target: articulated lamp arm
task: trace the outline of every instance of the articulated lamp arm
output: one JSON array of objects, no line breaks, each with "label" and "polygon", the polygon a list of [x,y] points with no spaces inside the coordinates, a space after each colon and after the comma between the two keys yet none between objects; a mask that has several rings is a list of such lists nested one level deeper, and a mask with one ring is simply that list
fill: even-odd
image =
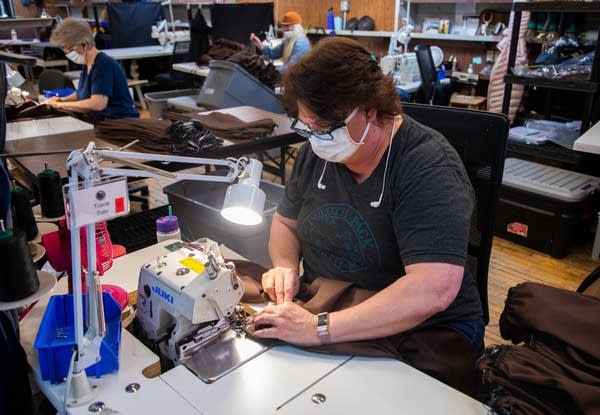
[{"label": "articulated lamp arm", "polygon": [[[100,346],[106,330],[104,321],[103,302],[96,262],[95,227],[96,222],[124,215],[129,212],[126,180],[107,180],[107,177],[151,177],[166,176],[175,179],[182,179],[231,183],[237,178],[239,182],[228,187],[221,215],[227,219],[242,224],[260,224],[266,196],[259,186],[263,163],[254,159],[215,159],[128,152],[96,147],[93,141],[84,148],[71,152],[67,160],[69,172],[69,183],[65,188],[66,211],[69,219],[72,267],[73,308],[76,348],[71,372],[67,382],[66,405],[81,405],[93,399],[93,391],[85,374],[85,369],[100,360]],[[173,173],[144,165],[139,161],[156,161],[225,166],[230,168],[226,175],[215,175],[180,173]],[[85,225],[87,232],[87,251],[88,255],[86,288],[88,330],[84,333],[81,273],[80,229]],[[120,195],[127,205],[118,209],[111,205],[94,216],[95,197],[101,194]],[[130,168],[106,168],[99,165],[103,161],[117,162]]]}]

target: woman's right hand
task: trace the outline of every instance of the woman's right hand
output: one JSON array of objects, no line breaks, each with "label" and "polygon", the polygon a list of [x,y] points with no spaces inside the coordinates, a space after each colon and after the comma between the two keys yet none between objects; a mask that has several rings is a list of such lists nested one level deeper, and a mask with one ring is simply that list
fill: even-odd
[{"label": "woman's right hand", "polygon": [[300,281],[298,273],[291,268],[277,266],[269,270],[262,275],[262,285],[264,290],[269,296],[273,300],[278,304],[288,301],[292,301],[295,296],[298,292],[300,287]]},{"label": "woman's right hand", "polygon": [[260,49],[262,49],[262,43],[260,39],[253,33],[251,33],[250,36],[250,42],[255,46]]}]

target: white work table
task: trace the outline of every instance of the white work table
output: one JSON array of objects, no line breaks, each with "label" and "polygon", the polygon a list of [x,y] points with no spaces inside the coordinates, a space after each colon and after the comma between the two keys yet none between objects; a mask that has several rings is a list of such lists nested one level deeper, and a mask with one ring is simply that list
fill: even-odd
[{"label": "white work table", "polygon": [[172,66],[173,70],[191,74],[201,77],[207,77],[211,69],[207,66],[200,66],[193,62],[185,62],[183,63],[174,63]]},{"label": "white work table", "polygon": [[123,48],[103,49],[102,52],[116,60],[132,60],[155,57],[166,56],[170,56],[173,52],[173,44],[167,44],[163,45],[153,45]]},{"label": "white work table", "polygon": [[91,124],[70,116],[28,120],[26,121],[18,121],[7,123],[6,134],[6,140],[9,141],[48,135],[62,134],[80,131],[93,130],[94,126]]},{"label": "white work table", "polygon": [[[97,385],[95,401],[101,401],[109,408],[126,415],[170,413],[175,414],[229,415],[237,413],[252,414],[308,414],[317,413],[336,414],[361,413],[393,414],[402,413],[435,414],[488,414],[488,407],[401,362],[387,358],[368,358],[312,353],[289,346],[275,346],[210,384],[204,383],[184,366],[178,366],[154,378],[146,378],[141,372],[158,361],[158,357],[127,331],[123,329],[119,356],[120,368],[118,372],[107,374],[98,379],[90,378],[92,384]],[[33,344],[48,298],[39,302],[21,322],[21,341],[26,351],[36,382],[54,405],[59,406],[65,394],[65,382],[54,385],[40,379],[39,362]],[[102,283],[118,284],[130,292],[136,289],[140,266],[167,251],[164,246],[171,244],[171,239],[116,259],[112,267],[101,279]],[[87,404],[67,409],[69,414],[90,414]],[[136,393],[129,393],[124,389],[133,382],[141,385]],[[61,279],[54,294],[66,292],[66,282]],[[224,257],[231,258],[234,254],[222,247]]]},{"label": "white work table", "polygon": [[600,154],[600,122],[597,122],[590,128],[574,142],[573,147],[574,150],[590,153]]}]

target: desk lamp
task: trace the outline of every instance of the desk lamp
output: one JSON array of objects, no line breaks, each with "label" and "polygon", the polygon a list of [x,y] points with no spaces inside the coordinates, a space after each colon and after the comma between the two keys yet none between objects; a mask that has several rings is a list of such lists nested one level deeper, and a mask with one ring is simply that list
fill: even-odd
[{"label": "desk lamp", "polygon": [[[165,176],[177,179],[224,182],[231,183],[238,177],[238,183],[230,186],[227,191],[222,216],[243,226],[261,223],[266,195],[258,186],[262,170],[262,163],[253,159],[216,159],[137,153],[98,148],[91,141],[86,148],[74,151],[68,157],[66,166],[70,169],[69,184],[64,187],[66,211],[68,215],[71,244],[74,326],[76,346],[71,359],[65,396],[65,406],[76,406],[89,402],[94,394],[84,370],[100,360],[100,345],[106,333],[102,296],[98,274],[95,268],[96,260],[96,247],[94,238],[87,237],[88,264],[86,281],[88,329],[84,334],[81,273],[80,228],[86,225],[87,235],[94,235],[95,223],[126,214],[129,210],[126,177],[150,177]],[[203,165],[229,166],[229,172],[224,176],[198,174],[172,173],[144,165],[134,160],[176,162]],[[100,168],[100,160],[116,162],[135,169],[122,168]]]},{"label": "desk lamp", "polygon": [[409,0],[407,2],[406,13],[406,17],[402,19],[404,23],[402,29],[398,30],[398,19],[400,11],[400,0],[396,0],[395,7],[394,32],[390,38],[390,42],[388,50],[388,55],[394,55],[398,42],[403,46],[402,53],[408,52],[408,44],[410,41],[410,35],[414,28],[410,23],[410,9],[411,1]]}]

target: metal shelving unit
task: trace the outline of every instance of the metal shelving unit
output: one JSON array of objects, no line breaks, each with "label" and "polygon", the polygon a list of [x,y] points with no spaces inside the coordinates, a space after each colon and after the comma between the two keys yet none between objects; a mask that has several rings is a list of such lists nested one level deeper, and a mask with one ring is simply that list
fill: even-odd
[{"label": "metal shelving unit", "polygon": [[591,119],[599,97],[600,87],[600,58],[599,54],[600,40],[600,33],[598,36],[591,73],[588,80],[582,80],[535,78],[518,76],[510,72],[515,65],[520,23],[523,11],[542,12],[596,13],[600,13],[600,1],[591,2],[573,1],[540,1],[536,2],[519,2],[513,3],[514,21],[508,60],[508,72],[504,78],[505,85],[503,101],[502,112],[508,114],[513,83],[549,89],[580,92],[585,96],[584,110],[582,116],[582,126],[581,133],[585,132],[590,126],[591,122],[596,121]]}]

